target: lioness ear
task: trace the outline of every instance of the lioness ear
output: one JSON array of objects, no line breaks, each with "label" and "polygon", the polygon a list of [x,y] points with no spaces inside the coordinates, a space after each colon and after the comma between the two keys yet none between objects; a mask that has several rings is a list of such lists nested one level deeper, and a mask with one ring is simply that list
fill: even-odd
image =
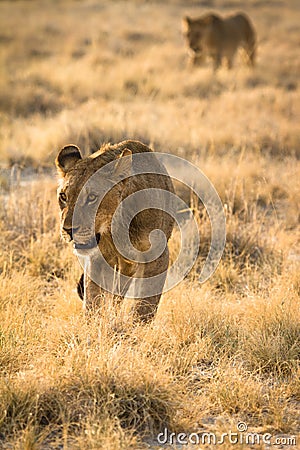
[{"label": "lioness ear", "polygon": [[187,32],[191,23],[191,21],[190,17],[186,16],[182,18],[182,30],[183,32]]},{"label": "lioness ear", "polygon": [[78,161],[82,159],[82,157],[79,148],[75,145],[65,145],[60,151],[55,161],[56,165],[58,171],[61,176],[65,176],[65,175]]},{"label": "lioness ear", "polygon": [[122,179],[130,177],[132,174],[132,153],[130,149],[126,148],[122,151],[122,153],[116,157],[117,162],[115,164],[113,172],[114,178],[118,178]]}]

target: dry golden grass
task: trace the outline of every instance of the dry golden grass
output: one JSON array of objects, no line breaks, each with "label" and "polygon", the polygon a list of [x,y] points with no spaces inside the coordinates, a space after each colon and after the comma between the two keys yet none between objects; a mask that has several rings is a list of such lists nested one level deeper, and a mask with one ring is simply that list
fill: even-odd
[{"label": "dry golden grass", "polygon": [[[300,152],[300,94],[299,79],[300,9],[297,0],[267,2],[262,0],[198,2],[92,1],[75,2],[63,0],[55,2],[2,1],[0,5],[0,169],[7,169],[15,163],[28,168],[29,178],[14,186],[5,170],[0,171],[1,200],[0,223],[0,447],[6,449],[103,449],[107,450],[155,448],[156,435],[166,427],[175,432],[212,431],[220,434],[236,427],[239,421],[245,421],[251,430],[276,435],[297,435],[300,431],[300,223]],[[202,286],[196,281],[209,243],[210,231],[206,216],[200,216],[201,240],[200,257],[188,278],[177,287],[164,295],[156,318],[150,326],[127,324],[120,331],[115,325],[118,318],[108,299],[105,313],[86,322],[75,289],[80,270],[70,248],[60,241],[54,177],[49,171],[32,180],[32,169],[51,167],[59,146],[71,142],[80,145],[86,153],[95,150],[105,141],[116,142],[124,138],[140,139],[160,151],[170,152],[193,161],[213,182],[225,205],[227,217],[227,242],[223,258],[214,276]],[[243,9],[253,19],[259,38],[257,67],[252,72],[238,61],[231,72],[222,69],[215,75],[208,66],[191,71],[188,67],[179,21],[184,13],[195,15],[212,8],[223,13]],[[178,240],[175,232],[171,242],[171,252],[177,252]],[[222,448],[250,448],[228,443]]]}]

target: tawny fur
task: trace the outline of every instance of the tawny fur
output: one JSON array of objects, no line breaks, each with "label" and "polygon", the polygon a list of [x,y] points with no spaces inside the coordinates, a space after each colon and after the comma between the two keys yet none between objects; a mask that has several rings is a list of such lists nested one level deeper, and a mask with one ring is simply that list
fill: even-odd
[{"label": "tawny fur", "polygon": [[206,14],[198,18],[184,17],[182,21],[182,30],[185,37],[189,53],[191,65],[196,65],[201,63],[208,57],[212,58],[214,70],[218,69],[224,59],[226,60],[228,68],[232,67],[235,55],[239,48],[243,48],[246,56],[247,62],[250,66],[254,66],[256,49],[256,34],[253,26],[248,16],[243,13],[239,13],[223,18],[216,14]]},{"label": "tawny fur", "polygon": [[[149,152],[153,154],[153,167],[149,167],[150,171],[162,168],[165,174],[141,174],[132,176],[127,180],[121,181],[105,196],[101,203],[96,215],[94,234],[98,233],[102,235],[98,245],[101,252],[110,266],[119,272],[130,277],[151,277],[166,271],[169,263],[169,256],[167,248],[157,260],[149,263],[143,264],[125,259],[117,250],[113,242],[111,232],[111,223],[113,214],[122,200],[131,194],[140,190],[150,188],[159,188],[173,193],[173,184],[164,167],[160,164],[155,156],[147,146],[137,141],[124,141],[115,145],[106,144],[97,152],[83,159],[78,148],[72,145],[64,147],[59,153],[56,159],[56,164],[60,178],[58,194],[61,211],[61,234],[66,241],[70,241],[70,237],[65,230],[74,227],[73,214],[76,201],[82,188],[87,181],[96,171],[110,162],[122,160],[123,155]],[[132,220],[129,231],[130,238],[134,246],[141,251],[147,250],[150,246],[148,237],[150,232],[155,229],[162,229],[168,241],[172,232],[174,221],[171,216],[157,209],[142,211]],[[90,311],[100,307],[102,302],[106,295],[100,287],[90,279],[87,280],[85,293],[83,279],[82,277],[77,288],[80,296],[85,298],[85,308]],[[153,317],[157,308],[161,295],[160,294],[141,299],[135,299],[135,313],[140,319],[147,321]],[[79,229],[78,233],[84,239],[89,231]],[[119,297],[123,298],[128,287],[127,285]],[[80,216],[77,225],[81,227]],[[61,200],[62,193],[65,201]]]}]

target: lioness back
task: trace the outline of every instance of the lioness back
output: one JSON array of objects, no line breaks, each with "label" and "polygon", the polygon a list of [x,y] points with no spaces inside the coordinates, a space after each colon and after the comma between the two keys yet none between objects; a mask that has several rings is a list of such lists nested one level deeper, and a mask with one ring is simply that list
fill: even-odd
[{"label": "lioness back", "polygon": [[243,48],[249,65],[253,66],[255,58],[256,42],[256,34],[253,26],[248,16],[243,13],[234,14],[223,18],[216,14],[209,13],[194,19],[189,17],[185,17],[182,22],[183,35],[185,36],[191,59],[193,65],[203,61],[207,57],[213,58],[213,65],[215,70],[220,66],[223,59],[227,62],[228,68],[232,67],[234,58],[238,48]]},{"label": "lioness back", "polygon": [[255,34],[254,29],[251,23],[249,18],[243,13],[238,13],[240,14],[233,15],[223,19],[224,28],[224,32],[223,37],[228,40],[227,45],[234,44],[238,46],[251,39],[255,39]]}]

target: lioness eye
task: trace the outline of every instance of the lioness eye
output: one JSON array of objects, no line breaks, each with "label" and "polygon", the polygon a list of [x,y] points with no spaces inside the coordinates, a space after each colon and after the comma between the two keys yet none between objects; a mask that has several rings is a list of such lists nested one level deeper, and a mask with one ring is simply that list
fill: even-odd
[{"label": "lioness eye", "polygon": [[59,199],[63,202],[66,202],[67,201],[67,197],[65,193],[63,192],[62,191],[59,195]]},{"label": "lioness eye", "polygon": [[87,202],[90,203],[92,203],[96,201],[97,197],[95,194],[89,194],[87,198]]}]

